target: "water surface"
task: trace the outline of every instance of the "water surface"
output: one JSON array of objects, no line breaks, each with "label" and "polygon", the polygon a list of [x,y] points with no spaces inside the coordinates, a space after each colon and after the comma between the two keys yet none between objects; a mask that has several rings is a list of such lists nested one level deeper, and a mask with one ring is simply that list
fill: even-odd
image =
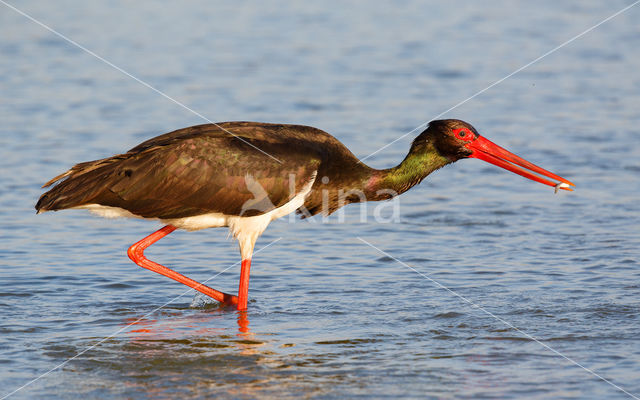
[{"label": "water surface", "polygon": [[[640,394],[639,298],[640,175],[640,58],[638,54],[640,7],[633,8],[445,115],[469,121],[491,140],[577,183],[577,192],[553,194],[553,190],[476,160],[465,160],[439,171],[400,198],[399,220],[387,224],[374,221],[375,204],[368,205],[364,222],[356,205],[324,221],[276,220],[259,240],[252,275],[248,314],[218,308],[174,282],[133,265],[126,256],[126,247],[160,226],[151,221],[101,220],[79,210],[35,216],[33,206],[44,182],[77,162],[111,156],[155,135],[204,121],[196,116],[0,4],[0,159],[2,190],[0,194],[0,396],[4,396],[55,368],[8,398],[325,398],[631,398],[574,363],[578,363],[636,396]],[[579,2],[467,2],[331,3],[118,2],[107,5],[28,1],[14,5],[213,121],[244,120],[309,124],[332,133],[362,158],[628,5],[623,0],[590,5]],[[193,233],[176,232],[148,250],[149,257],[197,279],[229,292],[237,286],[239,254],[223,228]],[[366,160],[374,167],[389,167],[403,159],[413,133]]]}]

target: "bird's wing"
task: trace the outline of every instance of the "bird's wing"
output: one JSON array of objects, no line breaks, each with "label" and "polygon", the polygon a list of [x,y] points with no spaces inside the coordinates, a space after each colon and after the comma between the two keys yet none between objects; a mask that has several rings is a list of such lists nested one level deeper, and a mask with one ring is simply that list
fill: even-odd
[{"label": "bird's wing", "polygon": [[212,212],[217,212],[229,215],[259,215],[281,206],[293,198],[318,168],[320,160],[279,152],[276,156],[281,164],[234,138],[219,138],[199,137],[183,140],[166,148],[144,152],[121,163],[119,178],[110,185],[109,190],[122,200],[122,207],[138,215],[165,218],[176,218]]},{"label": "bird's wing", "polygon": [[[262,135],[270,140],[262,142],[260,135],[246,135],[242,141],[236,137],[216,133],[211,135],[203,134],[186,134],[169,137],[164,135],[135,147],[128,153],[97,161],[79,164],[58,179],[66,178],[42,196],[37,206],[38,210],[51,210],[75,207],[87,204],[95,204],[123,208],[138,216],[171,219],[216,212],[231,215],[259,215],[285,204],[299,192],[306,182],[312,179],[321,162],[321,156],[295,145],[284,143],[275,135]],[[254,146],[264,149],[270,156],[258,151]],[[251,127],[253,133],[257,127]]]}]

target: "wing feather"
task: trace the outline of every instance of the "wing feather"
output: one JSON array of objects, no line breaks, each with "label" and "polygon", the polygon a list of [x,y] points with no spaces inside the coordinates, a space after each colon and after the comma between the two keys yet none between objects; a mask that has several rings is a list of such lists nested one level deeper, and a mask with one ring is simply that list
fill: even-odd
[{"label": "wing feather", "polygon": [[[49,182],[59,183],[41,197],[36,207],[40,211],[53,210],[76,207],[88,204],[97,204],[122,208],[142,217],[165,218],[177,218],[215,212],[233,215],[258,215],[280,206],[289,201],[318,168],[322,161],[321,152],[316,152],[278,140],[278,135],[268,135],[269,128],[247,127],[253,133],[244,139],[264,148],[268,148],[281,163],[255,150],[248,144],[214,130],[204,135],[202,128],[191,131],[169,133],[150,140],[135,147],[127,153],[100,160],[78,164]],[[289,193],[292,186],[295,190]]]}]

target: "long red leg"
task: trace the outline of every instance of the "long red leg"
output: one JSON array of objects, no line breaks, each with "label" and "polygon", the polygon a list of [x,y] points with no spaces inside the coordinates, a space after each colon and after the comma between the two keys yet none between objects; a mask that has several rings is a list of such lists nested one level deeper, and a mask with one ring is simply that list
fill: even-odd
[{"label": "long red leg", "polygon": [[250,258],[246,259],[243,259],[241,265],[240,283],[239,284],[238,296],[237,309],[242,311],[247,309],[248,298],[249,282],[251,259]]},{"label": "long red leg", "polygon": [[[171,225],[168,225],[155,232],[132,245],[127,252],[130,259],[140,266],[175,280],[211,297],[216,300],[224,304],[233,305],[237,304],[240,309],[240,304],[237,297],[223,292],[218,291],[187,277],[164,266],[149,260],[144,256],[144,250],[155,242],[174,231],[177,228]],[[245,296],[245,309],[246,307],[246,294]],[[248,273],[247,275],[247,285],[248,283]],[[242,271],[244,271],[244,260],[243,267]]]}]

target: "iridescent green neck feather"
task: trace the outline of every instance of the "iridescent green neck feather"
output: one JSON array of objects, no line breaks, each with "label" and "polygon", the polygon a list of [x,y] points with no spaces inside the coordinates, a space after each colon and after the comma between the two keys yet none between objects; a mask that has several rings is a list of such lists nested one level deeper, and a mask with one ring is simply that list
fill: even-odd
[{"label": "iridescent green neck feather", "polygon": [[[439,153],[431,141],[422,141],[420,142],[414,142],[408,154],[400,164],[392,168],[376,171],[375,176],[375,182],[371,182],[370,189],[375,189],[371,192],[387,192],[381,193],[380,199],[389,198],[388,193],[393,191],[397,194],[403,193],[412,187],[420,183],[429,174],[453,161]],[[376,197],[369,200],[378,200]]]}]

